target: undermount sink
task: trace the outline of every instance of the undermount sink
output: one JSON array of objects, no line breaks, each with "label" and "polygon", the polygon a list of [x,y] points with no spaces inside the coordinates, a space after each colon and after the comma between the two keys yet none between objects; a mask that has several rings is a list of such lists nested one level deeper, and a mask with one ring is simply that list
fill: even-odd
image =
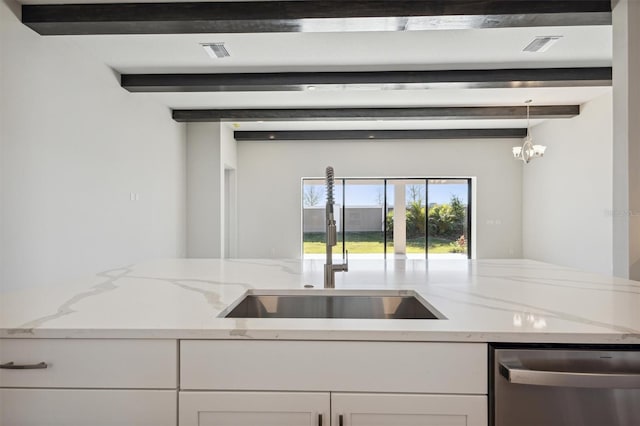
[{"label": "undermount sink", "polygon": [[320,318],[327,319],[331,318],[340,319],[446,319],[443,315],[430,305],[416,293],[410,290],[392,291],[381,290],[377,291],[357,290],[296,290],[294,291],[249,291],[235,303],[221,313],[219,317],[232,318]]}]

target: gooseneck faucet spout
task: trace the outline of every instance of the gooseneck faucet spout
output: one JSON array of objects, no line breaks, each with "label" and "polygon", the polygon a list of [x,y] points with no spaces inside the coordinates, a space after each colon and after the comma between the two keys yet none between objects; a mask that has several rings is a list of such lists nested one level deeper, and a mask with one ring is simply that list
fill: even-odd
[{"label": "gooseneck faucet spout", "polygon": [[326,262],[324,266],[324,288],[335,288],[335,271],[348,271],[348,252],[343,264],[333,264],[332,253],[332,247],[337,244],[336,227],[336,223],[334,217],[334,171],[332,167],[326,167],[326,191],[327,195],[326,210]]}]

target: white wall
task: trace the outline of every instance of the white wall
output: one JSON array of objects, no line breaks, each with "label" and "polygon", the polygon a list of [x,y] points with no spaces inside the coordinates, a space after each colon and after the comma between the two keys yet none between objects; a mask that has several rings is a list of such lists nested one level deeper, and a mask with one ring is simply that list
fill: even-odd
[{"label": "white wall", "polygon": [[220,130],[221,170],[221,184],[220,188],[221,194],[221,218],[220,225],[221,245],[220,252],[222,257],[230,258],[237,257],[237,151],[237,145],[234,136],[232,127],[230,123],[223,123]]},{"label": "white wall", "polygon": [[640,28],[637,24],[640,20],[640,2],[633,0],[613,0],[613,101],[614,129],[613,152],[613,275],[640,281],[640,121],[640,82],[637,76],[640,74]]},{"label": "white wall", "polygon": [[[230,251],[225,250],[226,243],[235,248],[234,238],[227,238],[228,233],[234,230],[235,222],[228,219],[225,191],[229,188],[234,189],[235,183],[225,184],[225,170],[235,170],[237,161],[236,154],[236,145],[232,129],[228,123],[188,123],[187,131],[187,256],[191,258],[219,258]],[[234,210],[235,193],[230,199],[230,208]]]},{"label": "white wall", "polygon": [[342,141],[238,142],[238,257],[271,257],[298,258],[301,254],[301,177],[323,177],[326,165],[334,166],[337,177],[378,177],[477,176],[477,195],[474,201],[477,217],[477,258],[521,257],[522,253],[521,230],[521,183],[522,165],[513,159],[510,148],[520,140],[473,140],[393,141]]},{"label": "white wall", "polygon": [[[119,78],[112,70],[93,58],[91,52],[85,51],[65,38],[39,36],[19,22],[19,5],[9,0],[0,3],[1,93],[0,97],[1,195],[2,262],[1,275],[2,285],[9,288],[55,283],[152,258],[183,256],[185,251],[185,126],[173,121],[167,108],[125,91],[119,85]],[[139,201],[130,201],[130,193],[138,193]]]},{"label": "white wall", "polygon": [[532,128],[533,142],[548,146],[544,159],[537,159],[525,166],[523,176],[523,191],[526,195],[523,199],[523,247],[524,257],[610,275],[612,271],[612,131],[612,95],[606,94],[582,106],[580,115],[572,119],[548,121]]},{"label": "white wall", "polygon": [[220,142],[220,123],[188,123],[187,128],[187,256],[191,258],[211,258],[220,257],[220,216],[220,165],[221,161]]}]

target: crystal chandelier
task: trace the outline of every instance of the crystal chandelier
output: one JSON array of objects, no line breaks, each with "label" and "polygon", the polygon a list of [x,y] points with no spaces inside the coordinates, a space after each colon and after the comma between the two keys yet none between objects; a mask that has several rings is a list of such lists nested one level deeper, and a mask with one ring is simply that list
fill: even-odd
[{"label": "crystal chandelier", "polygon": [[532,158],[543,157],[547,146],[539,145],[534,145],[531,135],[530,128],[530,104],[532,100],[525,100],[527,116],[527,130],[526,137],[524,138],[522,146],[518,146],[511,148],[515,159],[522,160],[525,164],[530,162]]}]

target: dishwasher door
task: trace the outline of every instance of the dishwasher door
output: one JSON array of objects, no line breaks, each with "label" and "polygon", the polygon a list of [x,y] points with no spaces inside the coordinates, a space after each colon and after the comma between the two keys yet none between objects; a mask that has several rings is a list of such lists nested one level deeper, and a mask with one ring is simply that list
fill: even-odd
[{"label": "dishwasher door", "polygon": [[522,349],[495,349],[493,353],[493,426],[640,426],[640,352],[622,350]]}]

